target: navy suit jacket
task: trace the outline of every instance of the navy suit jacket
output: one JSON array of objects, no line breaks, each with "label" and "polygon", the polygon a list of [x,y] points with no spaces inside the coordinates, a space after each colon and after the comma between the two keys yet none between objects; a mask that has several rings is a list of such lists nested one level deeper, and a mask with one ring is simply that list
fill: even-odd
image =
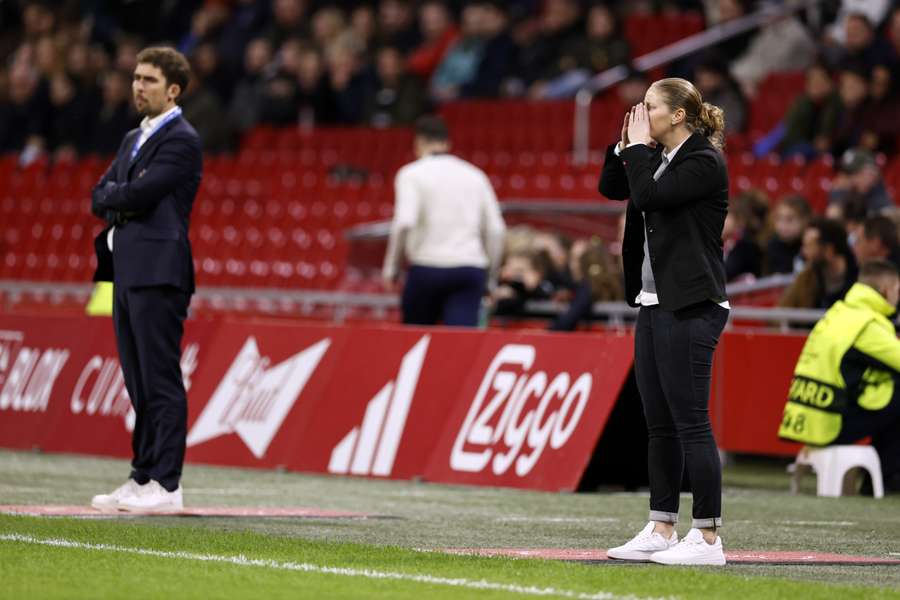
[{"label": "navy suit jacket", "polygon": [[131,131],[125,137],[114,160],[92,192],[92,212],[115,227],[112,254],[108,248],[106,240],[109,226],[94,240],[98,263],[94,281],[110,281],[123,288],[170,285],[189,293],[194,292],[194,267],[188,233],[190,212],[202,177],[202,150],[199,136],[190,124],[180,116],[168,122],[144,143],[132,161],[131,152],[141,133],[140,127]]}]

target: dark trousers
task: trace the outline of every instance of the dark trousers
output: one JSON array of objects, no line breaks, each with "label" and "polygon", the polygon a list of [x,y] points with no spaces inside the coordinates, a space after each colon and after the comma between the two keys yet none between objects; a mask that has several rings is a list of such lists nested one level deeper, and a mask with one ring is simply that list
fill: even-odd
[{"label": "dark trousers", "polygon": [[171,286],[131,288],[115,285],[113,317],[121,366],[125,382],[136,416],[132,440],[133,456],[131,478],[142,485],[153,479],[169,491],[174,491],[179,485],[184,459],[187,428],[187,402],[180,365],[183,325],[190,299],[190,294]]},{"label": "dark trousers", "polygon": [[471,267],[442,268],[419,266],[412,266],[408,272],[402,296],[402,316],[404,324],[433,325],[440,322],[448,326],[477,326],[481,300],[486,288],[486,269]]},{"label": "dark trousers", "polygon": [[875,411],[866,410],[853,403],[843,417],[841,433],[832,444],[852,444],[866,437],[871,437],[872,445],[878,453],[880,460],[885,489],[893,492],[900,491],[900,380],[895,377],[895,391],[891,402],[883,409]]},{"label": "dark trousers", "polygon": [[693,492],[693,527],[716,527],[721,525],[721,466],[708,412],[713,355],[720,335],[728,319],[728,310],[710,301],[673,312],[657,307],[642,307],[639,312],[635,334],[635,374],[649,433],[648,461],[650,488],[650,520],[675,523],[678,519],[679,498],[684,468],[687,468]]}]

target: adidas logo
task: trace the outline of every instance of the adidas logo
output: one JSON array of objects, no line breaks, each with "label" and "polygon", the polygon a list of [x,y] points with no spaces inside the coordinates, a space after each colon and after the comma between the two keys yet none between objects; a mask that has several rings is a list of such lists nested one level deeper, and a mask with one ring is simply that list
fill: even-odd
[{"label": "adidas logo", "polygon": [[236,433],[257,459],[262,457],[331,343],[331,339],[325,339],[275,366],[270,366],[271,359],[260,354],[255,338],[251,336],[247,340],[238,355],[187,436],[187,447],[193,446],[223,435]]},{"label": "adidas logo", "polygon": [[361,425],[353,428],[333,449],[328,466],[329,473],[341,474],[390,476],[431,336],[425,334],[403,358],[395,381],[389,381],[369,402]]}]

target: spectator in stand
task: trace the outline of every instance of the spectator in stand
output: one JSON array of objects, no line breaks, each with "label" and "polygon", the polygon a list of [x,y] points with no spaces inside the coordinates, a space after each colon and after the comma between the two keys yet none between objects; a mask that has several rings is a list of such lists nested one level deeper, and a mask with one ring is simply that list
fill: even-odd
[{"label": "spectator in stand", "polygon": [[231,150],[233,146],[233,131],[220,97],[198,79],[192,76],[179,100],[184,118],[191,123],[199,136],[205,153],[215,154]]},{"label": "spectator in stand", "polygon": [[48,129],[49,145],[54,155],[54,160],[74,161],[79,154],[87,152],[91,128],[91,119],[94,108],[90,98],[83,93],[79,93],[71,79],[65,74],[61,72],[53,76],[50,81],[51,122]]},{"label": "spectator in stand", "polygon": [[474,78],[461,87],[461,96],[471,98],[500,96],[504,90],[515,60],[515,46],[509,32],[509,20],[506,7],[502,2],[490,0],[475,0],[481,8],[480,32],[485,44],[483,54],[478,64]]},{"label": "spectator in stand", "polygon": [[[714,5],[716,10],[708,13],[708,24],[721,25],[739,19],[747,15],[751,11],[753,0],[708,0],[703,3]],[[717,44],[709,49],[724,57],[730,64],[747,50],[757,32],[752,29],[743,33]]]},{"label": "spectator in stand", "polygon": [[573,244],[569,262],[569,268],[577,285],[574,296],[567,310],[561,314],[550,324],[549,329],[556,331],[574,331],[581,321],[590,321],[594,302],[619,301],[624,299],[621,268],[617,268],[617,261],[610,255],[601,240],[578,240]]},{"label": "spectator in stand", "polygon": [[889,45],[890,55],[890,63],[895,65],[900,64],[900,6],[896,6],[892,11],[888,21],[887,30],[887,40]]},{"label": "spectator in stand", "polygon": [[308,0],[272,0],[272,21],[264,35],[268,40],[273,48],[279,48],[290,39],[305,34],[306,14],[308,7]]},{"label": "spectator in stand", "polygon": [[394,45],[401,49],[405,54],[410,52],[420,44],[421,38],[415,26],[415,15],[412,2],[408,0],[382,0],[378,5],[378,41],[380,45]]},{"label": "spectator in stand", "polygon": [[856,12],[847,15],[844,25],[845,31],[845,39],[841,45],[825,45],[824,54],[834,67],[850,63],[859,63],[870,69],[876,64],[889,61],[891,56],[891,48],[889,43],[882,37],[878,35],[870,19],[863,13]]},{"label": "spectator in stand", "polygon": [[214,2],[207,2],[191,15],[191,28],[178,45],[178,50],[187,55],[193,54],[199,44],[218,37],[219,31],[228,19],[229,15],[228,7],[224,3]]},{"label": "spectator in stand", "polygon": [[190,55],[191,65],[197,81],[198,86],[209,92],[213,93],[217,98],[219,106],[227,105],[230,100],[236,81],[226,70],[221,67],[216,45],[209,41],[198,44]]},{"label": "spectator in stand", "polygon": [[102,98],[99,111],[91,126],[91,133],[89,137],[87,151],[104,156],[114,154],[118,149],[124,135],[137,124],[137,119],[130,100],[131,76],[117,71],[109,71],[102,78]]},{"label": "spectator in stand", "polygon": [[842,108],[840,96],[837,92],[830,72],[824,63],[817,63],[806,70],[805,93],[796,98],[789,109],[784,121],[784,133],[779,146],[782,156],[786,157],[800,155],[810,159],[820,154],[828,152],[831,146],[831,140]]},{"label": "spectator in stand", "polygon": [[40,118],[44,112],[37,94],[39,80],[36,71],[23,62],[13,63],[7,74],[8,82],[8,90],[0,100],[0,152],[18,152],[27,147],[33,148],[32,154],[44,148],[44,139],[40,131],[41,127]]},{"label": "spectator in stand", "polygon": [[863,223],[862,230],[853,245],[853,250],[859,265],[868,260],[883,260],[891,262],[895,266],[900,267],[900,244],[898,240],[897,224],[890,217],[883,215],[875,215],[867,218]]},{"label": "spectator in stand", "polygon": [[841,100],[841,111],[838,117],[832,141],[831,151],[833,155],[839,156],[849,149],[859,145],[864,129],[867,113],[869,109],[869,72],[863,65],[852,65],[841,70],[839,77],[839,93]]},{"label": "spectator in stand", "polygon": [[705,57],[696,67],[693,81],[702,95],[709,102],[722,108],[727,116],[725,127],[726,134],[738,133],[744,131],[747,115],[747,102],[739,86],[729,73],[727,63],[720,57],[713,54]]},{"label": "spectator in stand", "polygon": [[374,84],[371,77],[363,70],[358,50],[349,38],[342,38],[330,46],[325,53],[328,67],[330,90],[333,95],[337,122],[341,124],[357,124],[362,122],[365,98],[370,94],[370,89]]},{"label": "spectator in stand", "polygon": [[235,87],[229,109],[229,120],[232,126],[240,133],[244,133],[256,125],[260,120],[265,91],[265,72],[273,57],[272,47],[267,39],[260,37],[249,42],[246,47],[243,68],[243,75],[238,81]]},{"label": "spectator in stand", "polygon": [[557,290],[546,276],[550,266],[550,260],[546,253],[531,251],[510,255],[504,262],[499,274],[499,279],[496,287],[491,294],[491,300],[493,307],[493,314],[500,316],[522,315],[527,301],[548,300],[553,297]]},{"label": "spectator in stand", "polygon": [[386,127],[410,125],[424,112],[426,101],[424,91],[418,80],[406,72],[404,58],[398,47],[384,46],[377,51],[376,64],[376,85],[371,88],[365,103],[365,122],[376,127]]},{"label": "spectator in stand", "polygon": [[430,0],[419,6],[419,28],[423,37],[422,43],[411,54],[408,59],[408,71],[427,82],[441,63],[444,57],[457,40],[459,35],[449,8],[445,2],[438,0]]},{"label": "spectator in stand", "polygon": [[749,97],[755,96],[759,84],[772,72],[797,71],[807,69],[815,60],[818,52],[815,40],[809,31],[798,18],[791,14],[778,18],[762,27],[752,40],[747,50],[731,63],[731,73],[739,83],[744,94]]},{"label": "spectator in stand", "polygon": [[804,259],[805,267],[785,291],[778,306],[798,308],[819,308],[826,309],[844,296],[856,280],[858,271],[856,260],[849,246],[845,229],[840,222],[825,218],[815,218],[804,230],[801,253]]},{"label": "spectator in stand", "polygon": [[122,35],[116,44],[115,51],[114,67],[118,70],[123,72],[132,73],[137,65],[137,55],[143,46],[143,42],[135,36],[131,35]]},{"label": "spectator in stand", "polygon": [[763,251],[759,240],[765,226],[768,210],[768,197],[760,190],[751,190],[740,195],[730,201],[722,233],[726,275],[726,281],[733,281],[740,278],[758,277],[762,274]]},{"label": "spectator in stand", "polygon": [[557,61],[564,44],[569,40],[580,35],[580,8],[577,0],[546,0],[543,5],[543,10],[533,25],[527,24],[519,28],[521,36],[516,41],[519,47],[518,75],[528,87],[539,81],[554,77],[557,69]]},{"label": "spectator in stand", "polygon": [[885,185],[873,153],[863,149],[851,149],[844,153],[840,162],[840,171],[832,183],[832,188],[829,194],[829,205],[825,213],[834,217],[844,217],[850,212],[862,214],[875,214],[894,208],[894,201]]},{"label": "spectator in stand", "polygon": [[839,0],[837,10],[832,22],[827,28],[823,37],[826,45],[838,44],[842,45],[846,43],[847,33],[847,21],[850,16],[855,14],[864,16],[871,25],[877,30],[884,20],[891,5],[891,0]]},{"label": "spectator in stand", "polygon": [[812,210],[804,196],[786,196],[780,201],[772,212],[772,233],[765,247],[763,273],[767,275],[778,274],[788,274],[798,272],[803,268],[803,261],[800,255],[804,230],[812,217]]},{"label": "spectator in stand", "polygon": [[100,73],[93,70],[89,60],[89,49],[86,43],[76,42],[67,49],[65,60],[65,72],[76,86],[78,93],[84,95],[94,102],[99,100],[100,92],[98,84]]},{"label": "spectator in stand", "polygon": [[482,35],[481,26],[484,10],[482,5],[473,3],[466,6],[462,14],[462,26],[461,35],[448,51],[432,77],[430,84],[432,99],[438,102],[445,102],[460,98],[462,88],[474,81],[478,73],[478,68],[484,56],[486,42]]},{"label": "spectator in stand", "polygon": [[630,46],[622,35],[622,27],[611,7],[601,3],[594,3],[588,11],[586,21],[585,34],[571,37],[564,42],[560,51],[556,67],[548,76],[547,81],[539,81],[532,85],[530,95],[534,98],[560,98],[573,96],[582,85],[596,74],[618,65],[627,63],[630,58]]},{"label": "spectator in stand", "polygon": [[[327,52],[333,45],[341,41],[347,31],[346,17],[344,12],[336,6],[332,5],[326,5],[315,12],[312,17],[311,32],[312,41],[316,47]],[[355,39],[352,34],[352,32],[348,32],[351,38]]]},{"label": "spectator in stand", "polygon": [[355,7],[350,14],[350,30],[356,41],[365,52],[370,53],[374,50],[377,31],[377,25],[374,8],[366,3]]},{"label": "spectator in stand", "polygon": [[533,237],[532,250],[544,254],[548,260],[548,264],[545,274],[545,279],[550,282],[556,290],[565,290],[569,291],[575,289],[575,282],[571,273],[569,256],[572,244],[571,240],[564,234],[540,232]]},{"label": "spectator in stand", "polygon": [[[261,124],[280,126],[297,125],[297,112],[298,80],[301,69],[301,64],[305,61],[321,61],[317,50],[307,44],[299,38],[293,38],[286,41],[280,48],[275,62],[276,66],[273,76],[266,80],[261,100],[259,120]],[[318,71],[317,75],[322,77],[322,72]]]},{"label": "spectator in stand", "polygon": [[882,152],[886,154],[893,154],[896,149],[896,141],[900,133],[900,95],[897,90],[897,71],[888,64],[879,64],[872,68],[870,84],[870,107],[863,118],[862,131],[860,139],[860,146],[874,152]]},{"label": "spectator in stand", "polygon": [[321,53],[313,46],[304,45],[300,53],[296,76],[297,90],[295,119],[297,123],[304,127],[311,127],[317,124],[330,124],[338,122],[337,107]]}]

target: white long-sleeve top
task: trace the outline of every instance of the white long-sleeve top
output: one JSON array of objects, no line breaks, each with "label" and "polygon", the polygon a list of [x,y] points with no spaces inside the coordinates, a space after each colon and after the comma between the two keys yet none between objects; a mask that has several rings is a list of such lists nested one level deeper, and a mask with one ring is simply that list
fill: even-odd
[{"label": "white long-sleeve top", "polygon": [[[486,174],[481,169],[451,154],[432,154],[419,159],[401,168],[395,177],[395,207],[388,246],[383,268],[384,277],[391,280],[396,276],[404,253],[409,263],[415,265],[446,268],[467,266],[485,268],[494,271],[499,265],[502,253],[505,225],[494,190]],[[400,247],[405,240],[405,247]]]}]

